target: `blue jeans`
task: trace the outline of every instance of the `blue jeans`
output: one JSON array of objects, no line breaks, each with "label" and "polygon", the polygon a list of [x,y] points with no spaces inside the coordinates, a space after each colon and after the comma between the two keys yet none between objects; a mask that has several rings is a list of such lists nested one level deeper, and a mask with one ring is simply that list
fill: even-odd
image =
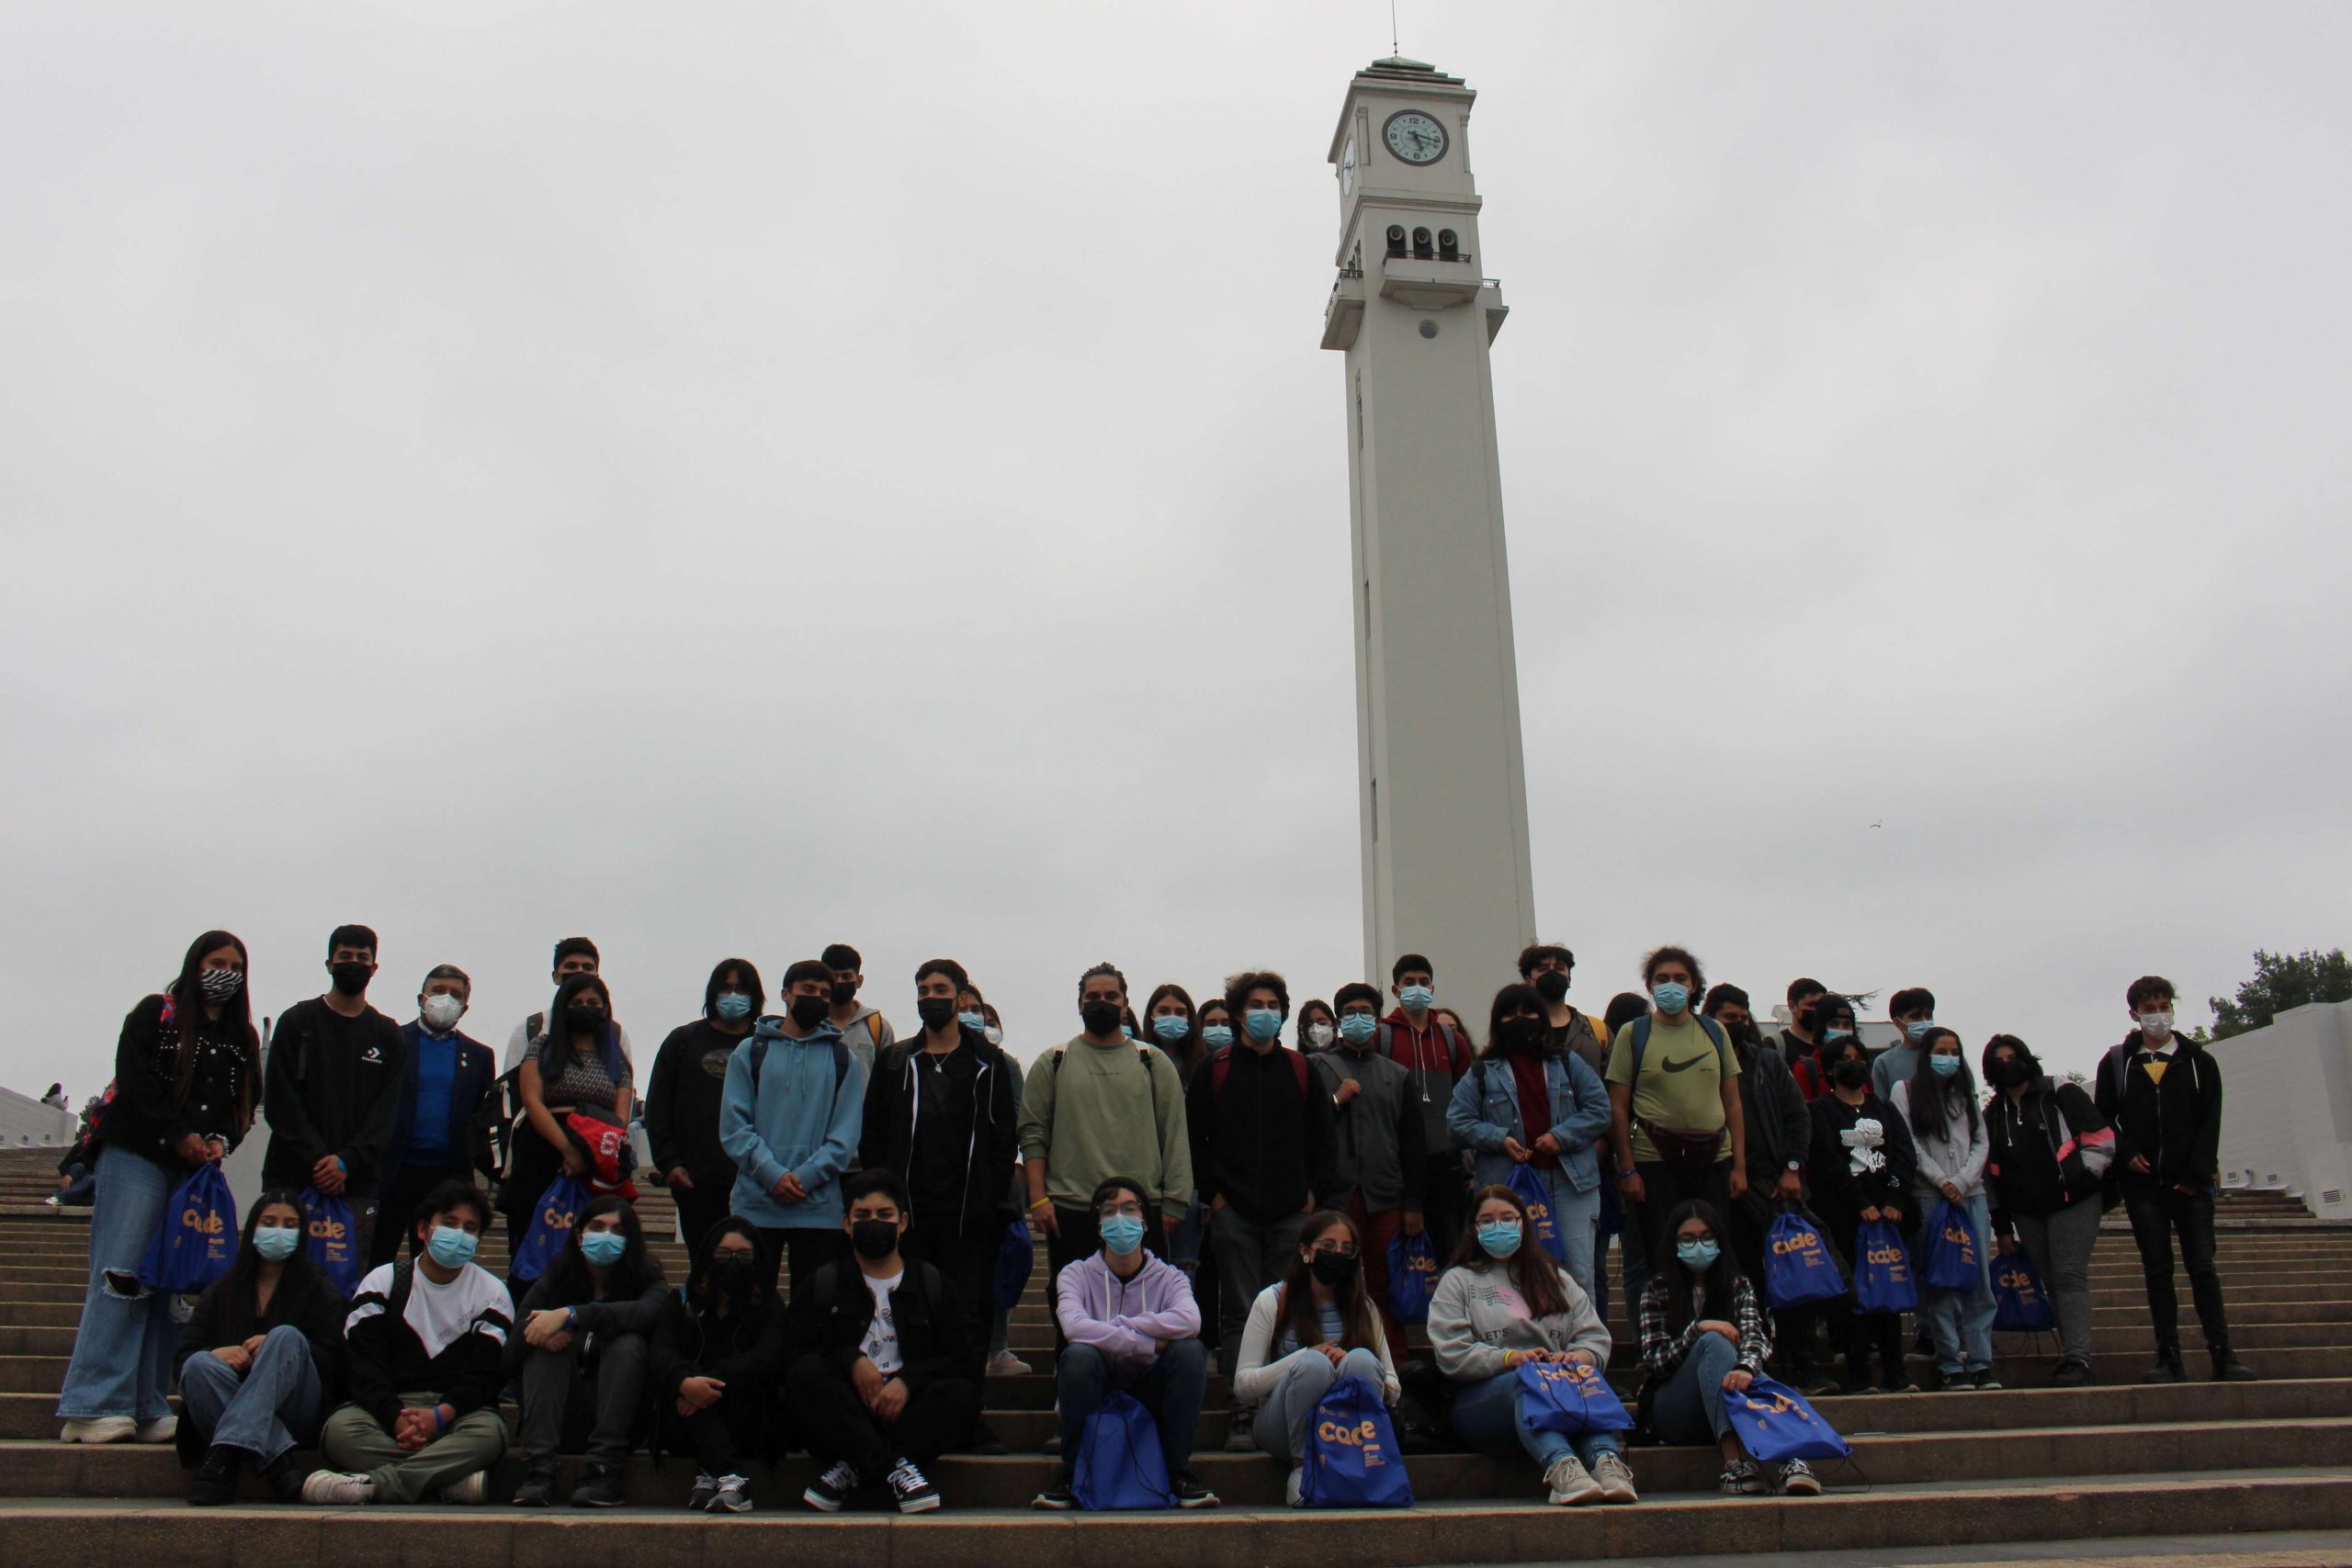
[{"label": "blue jeans", "polygon": [[[1962,1201],[1978,1237],[1979,1278],[1973,1292],[1934,1290],[1921,1283],[1919,1316],[1931,1337],[1939,1371],[1946,1375],[1989,1371],[1992,1359],[1991,1327],[1997,1307],[1991,1281],[1990,1266],[1993,1246],[1987,1199],[1981,1192]],[[1941,1193],[1917,1195],[1923,1214],[1915,1235],[1916,1256],[1924,1258],[1928,1244],[1928,1218],[1945,1201]]]},{"label": "blue jeans", "polygon": [[1606,1432],[1569,1435],[1549,1430],[1527,1432],[1519,1421],[1521,1382],[1517,1370],[1459,1385],[1451,1416],[1456,1434],[1476,1450],[1499,1459],[1521,1450],[1534,1458],[1544,1470],[1563,1454],[1571,1453],[1589,1467],[1602,1452],[1618,1452],[1618,1436]]},{"label": "blue jeans", "polygon": [[1737,1367],[1738,1351],[1719,1334],[1709,1332],[1699,1337],[1678,1368],[1657,1389],[1652,1398],[1651,1416],[1653,1431],[1661,1442],[1670,1444],[1702,1444],[1720,1439],[1731,1428],[1723,1398],[1723,1379]]},{"label": "blue jeans", "polygon": [[210,1444],[254,1452],[265,1466],[316,1432],[322,1413],[323,1393],[308,1339],[299,1328],[282,1325],[269,1331],[254,1352],[249,1371],[242,1377],[208,1350],[190,1356],[181,1369],[181,1391],[187,1418]]},{"label": "blue jeans", "polygon": [[1350,1376],[1366,1379],[1375,1390],[1384,1390],[1384,1372],[1376,1351],[1361,1348],[1351,1349],[1336,1365],[1317,1347],[1296,1350],[1276,1364],[1282,1379],[1261,1402],[1250,1430],[1260,1450],[1294,1464],[1302,1463],[1307,1449],[1307,1429],[1315,1409],[1338,1382]]},{"label": "blue jeans", "polygon": [[1202,1222],[1202,1205],[1196,1192],[1191,1200],[1185,1215],[1170,1227],[1168,1261],[1178,1267],[1190,1278],[1195,1274],[1201,1255],[1204,1226]]},{"label": "blue jeans", "polygon": [[96,1192],[90,1223],[90,1261],[85,1303],[56,1412],[62,1418],[130,1417],[143,1421],[165,1416],[179,1326],[172,1318],[169,1296],[150,1291],[136,1280],[141,1258],[163,1222],[175,1179],[160,1165],[117,1145],[101,1149],[96,1170]]},{"label": "blue jeans", "polygon": [[1057,1363],[1057,1397],[1064,1465],[1074,1465],[1082,1445],[1085,1423],[1110,1392],[1125,1392],[1156,1415],[1164,1461],[1170,1474],[1190,1468],[1200,1414],[1204,1399],[1209,1355],[1197,1338],[1170,1342],[1147,1369],[1115,1368],[1103,1353],[1091,1345],[1067,1345]]}]

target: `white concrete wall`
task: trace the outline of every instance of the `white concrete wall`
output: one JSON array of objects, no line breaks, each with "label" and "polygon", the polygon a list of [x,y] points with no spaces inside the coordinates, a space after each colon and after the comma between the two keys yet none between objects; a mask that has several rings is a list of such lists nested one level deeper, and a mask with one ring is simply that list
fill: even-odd
[{"label": "white concrete wall", "polygon": [[76,1112],[59,1109],[9,1089],[0,1089],[0,1147],[56,1147],[61,1153],[73,1143],[78,1122]]},{"label": "white concrete wall", "polygon": [[2222,1185],[2233,1188],[2285,1189],[2322,1218],[2352,1218],[2352,1002],[2308,1005],[2278,1015],[2265,1028],[2216,1043],[2211,1049],[2223,1075],[2225,1106],[2221,1147]]}]

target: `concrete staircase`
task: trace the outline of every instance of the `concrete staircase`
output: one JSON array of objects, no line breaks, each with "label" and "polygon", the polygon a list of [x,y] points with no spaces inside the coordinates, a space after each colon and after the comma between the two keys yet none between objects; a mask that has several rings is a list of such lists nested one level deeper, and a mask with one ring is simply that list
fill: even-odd
[{"label": "concrete staircase", "polygon": [[[2095,1263],[2100,1387],[2040,1390],[2052,1348],[2005,1336],[1998,1348],[2004,1392],[1825,1398],[1819,1409],[1856,1444],[1854,1465],[1825,1467],[1829,1494],[1814,1499],[1720,1497],[1712,1450],[1635,1450],[1640,1506],[1566,1510],[1544,1506],[1532,1465],[1444,1452],[1408,1460],[1419,1505],[1409,1511],[1332,1515],[1283,1508],[1281,1469],[1261,1457],[1224,1455],[1223,1389],[1214,1379],[1198,1467],[1226,1506],[1194,1515],[1040,1515],[1025,1507],[1055,1463],[1037,1450],[1051,1431],[1050,1326],[1041,1270],[1014,1316],[1013,1347],[1040,1374],[988,1381],[989,1421],[1012,1456],[949,1456],[934,1473],[949,1506],[931,1516],[817,1515],[798,1504],[805,1458],[753,1479],[759,1512],[734,1519],[685,1514],[691,1461],[633,1460],[625,1509],[521,1511],[503,1506],[514,1466],[494,1477],[491,1506],[312,1510],[252,1503],[199,1512],[182,1503],[186,1478],[169,1447],[59,1445],[52,1414],[86,1280],[86,1212],[40,1206],[55,1181],[47,1157],[0,1152],[0,1563],[144,1562],[357,1568],[360,1564],[702,1568],[783,1560],[815,1565],[1017,1564],[1029,1568],[1172,1563],[1392,1564],[1790,1552],[2352,1529],[2352,1227],[2324,1226],[2270,1203],[2225,1200],[2222,1258],[2240,1352],[2267,1380],[2254,1384],[2137,1385],[2151,1357],[2135,1255],[2126,1235],[2103,1235]],[[650,1233],[668,1234],[671,1206],[658,1191],[642,1203]],[[655,1249],[674,1279],[684,1272],[684,1250],[667,1241]],[[1613,1374],[1629,1392],[1636,1380],[1623,1348]],[[2203,1372],[2190,1329],[2191,1375]]]}]

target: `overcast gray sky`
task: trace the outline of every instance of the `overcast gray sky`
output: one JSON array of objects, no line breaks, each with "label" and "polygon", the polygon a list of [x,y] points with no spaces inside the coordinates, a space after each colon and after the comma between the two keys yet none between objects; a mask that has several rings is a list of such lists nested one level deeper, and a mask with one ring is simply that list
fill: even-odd
[{"label": "overcast gray sky", "polygon": [[[1072,1032],[1079,970],[1109,956],[1142,987],[1268,964],[1324,996],[1361,965],[1341,370],[1317,345],[1339,211],[1325,152],[1349,74],[1390,48],[1385,4],[114,6],[14,0],[0,35],[0,506],[9,612],[0,623],[1,1083],[98,1088],[122,1013],[208,925],[243,933],[266,1011],[319,989],[328,929],[362,919],[384,936],[377,1001],[401,1018],[434,962],[470,968],[483,1038],[545,1003],[552,939],[595,935],[622,1019],[644,1044],[695,1012],[711,963],[741,952],[768,974],[839,937],[865,949],[871,997],[907,1025],[916,962],[959,955],[1003,1009],[1021,1055]],[[2339,6],[1405,5],[1403,49],[1471,82],[1486,257],[1513,308],[1495,354],[1541,931],[1579,953],[1574,998],[1597,1009],[1669,939],[1767,999],[1801,971],[1849,989],[1929,984],[1971,1043],[2011,1029],[2070,1066],[2120,1036],[2128,979],[2170,974],[2194,1022],[2270,948],[2348,941],[2346,459],[2352,11]]]}]

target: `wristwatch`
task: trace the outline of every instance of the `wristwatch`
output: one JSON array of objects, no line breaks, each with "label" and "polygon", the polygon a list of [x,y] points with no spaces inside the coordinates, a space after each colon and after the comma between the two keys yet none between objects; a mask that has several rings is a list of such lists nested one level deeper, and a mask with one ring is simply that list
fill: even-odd
[{"label": "wristwatch", "polygon": [[1785,1169],[1792,1173],[1799,1172],[1803,1168],[1801,1162],[1795,1159],[1791,1159],[1786,1162]]}]

